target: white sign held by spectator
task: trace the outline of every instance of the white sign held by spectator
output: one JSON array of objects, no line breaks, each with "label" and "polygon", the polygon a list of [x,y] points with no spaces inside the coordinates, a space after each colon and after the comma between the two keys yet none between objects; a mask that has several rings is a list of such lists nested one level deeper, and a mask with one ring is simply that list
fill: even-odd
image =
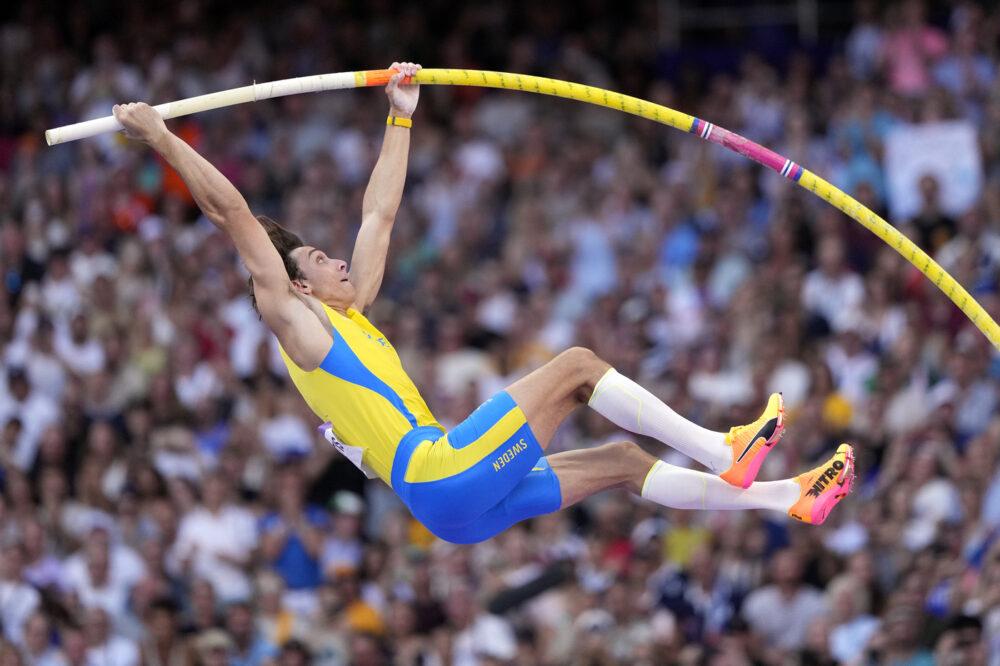
[{"label": "white sign held by spectator", "polygon": [[963,213],[975,202],[981,190],[983,178],[982,162],[974,125],[966,121],[950,121],[918,125],[903,125],[891,131],[887,136],[885,148],[886,181],[890,215],[893,220],[910,219],[919,212],[922,204],[918,184],[923,175],[932,175],[937,179],[940,189],[940,203],[945,213],[954,217]]}]

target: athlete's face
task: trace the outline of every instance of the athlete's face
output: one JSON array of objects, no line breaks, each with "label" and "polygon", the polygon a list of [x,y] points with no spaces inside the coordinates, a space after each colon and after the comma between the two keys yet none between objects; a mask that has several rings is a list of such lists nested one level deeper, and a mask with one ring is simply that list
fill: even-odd
[{"label": "athlete's face", "polygon": [[293,281],[293,285],[302,293],[311,295],[330,306],[348,308],[355,300],[355,290],[350,281],[346,261],[330,258],[323,251],[311,246],[303,246],[292,251],[291,256],[296,262],[305,278]]}]

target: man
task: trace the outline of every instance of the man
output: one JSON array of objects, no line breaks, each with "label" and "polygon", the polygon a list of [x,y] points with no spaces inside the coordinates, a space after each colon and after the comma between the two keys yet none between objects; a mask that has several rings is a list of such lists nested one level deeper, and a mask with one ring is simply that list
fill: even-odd
[{"label": "man", "polygon": [[803,582],[803,562],[799,552],[789,548],[777,552],[771,556],[770,567],[771,584],[755,590],[748,595],[742,607],[742,616],[756,633],[766,639],[768,645],[777,649],[800,650],[806,642],[809,625],[813,620],[827,613],[826,600],[821,592]]},{"label": "man", "polygon": [[289,463],[277,472],[275,500],[277,504],[276,511],[270,512],[260,520],[260,556],[281,576],[289,591],[285,598],[286,603],[302,614],[307,614],[316,608],[315,590],[322,580],[320,557],[324,531],[330,520],[320,507],[306,503],[306,485],[298,463]]},{"label": "man", "polygon": [[9,537],[6,541],[0,544],[0,642],[7,640],[20,645],[25,624],[30,616],[37,610],[41,602],[41,597],[36,589],[23,580],[23,572],[24,554],[23,545],[13,537]]},{"label": "man", "polygon": [[44,613],[35,611],[27,620],[24,626],[22,652],[26,666],[66,666],[66,660],[61,650],[52,644],[52,627],[48,617]]},{"label": "man", "polygon": [[250,555],[259,544],[255,516],[247,509],[231,501],[230,481],[217,472],[208,476],[202,486],[202,503],[182,518],[173,548],[173,555],[182,565],[183,569],[197,577],[210,581],[220,602],[224,604],[247,599],[252,595],[252,587],[246,569]]},{"label": "man", "polygon": [[[819,523],[849,490],[853,472],[853,450],[844,444],[826,464],[794,479],[752,485],[763,458],[782,434],[784,415],[780,395],[773,395],[764,414],[755,423],[722,433],[705,430],[679,416],[650,393],[618,373],[587,349],[573,348],[493,397],[449,433],[439,425],[403,369],[392,345],[362,314],[373,302],[382,281],[390,234],[404,185],[412,115],[418,102],[419,86],[404,84],[421,66],[393,63],[394,74],[385,88],[391,106],[382,149],[363,200],[362,219],[349,274],[346,262],[329,257],[268,218],[255,218],[240,194],[219,171],[168,130],[159,115],[145,104],[116,105],[113,111],[127,137],[147,143],[181,174],[206,217],[230,235],[251,276],[251,291],[262,318],[277,337],[292,380],[315,413],[326,422],[325,436],[363,471],[388,483],[421,522],[439,537],[457,543],[473,543],[492,537],[516,522],[572,504],[597,491],[621,486],[667,507],[711,509],[766,508],[787,512],[804,522]],[[574,409],[585,403],[624,429],[659,439],[705,465],[721,477],[666,465],[628,441],[542,457],[557,427]]]}]

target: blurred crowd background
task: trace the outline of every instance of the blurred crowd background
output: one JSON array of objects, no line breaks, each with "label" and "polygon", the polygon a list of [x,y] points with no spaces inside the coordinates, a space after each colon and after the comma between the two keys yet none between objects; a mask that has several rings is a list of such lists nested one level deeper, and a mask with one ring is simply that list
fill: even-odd
[{"label": "blurred crowd background", "polygon": [[[664,12],[683,3],[425,2],[398,8],[387,2],[238,3],[185,0],[165,4],[74,0],[7,4],[0,12],[0,364],[0,666],[631,664],[1000,664],[1000,356],[934,285],[870,233],[809,193],[732,153],[647,121],[579,103],[471,88],[424,88],[414,122],[407,187],[395,228],[384,287],[369,317],[385,332],[440,421],[451,427],[487,397],[571,345],[586,345],[696,422],[722,431],[755,418],[770,391],[784,391],[790,427],[761,476],[782,479],[809,468],[844,440],[857,447],[858,490],[819,528],[771,512],[671,512],[616,491],[521,525],[481,545],[458,547],[431,538],[381,482],[368,482],[316,434],[317,423],[286,377],[274,343],[250,308],[244,271],[228,241],[200,216],[182,182],[150,151],[115,134],[49,149],[44,129],[108,113],[116,101],[162,102],[271,79],[387,66],[393,60],[544,75],[620,90],[697,115],[773,148],[887,214],[885,140],[899,128],[958,119],[973,124],[984,177],[975,205],[955,213],[942,206],[940,182],[928,175],[912,186],[921,210],[893,223],[936,258],[998,319],[1000,251],[1000,10],[973,2],[834,3],[810,42],[779,21],[680,32],[680,41],[663,39]],[[387,105],[380,89],[292,97],[192,116],[170,124],[238,186],[255,212],[272,216],[333,256],[349,258],[368,175],[378,153]],[[561,429],[551,451],[596,445],[623,434],[583,409]],[[641,445],[675,464],[689,464],[655,441]]]}]

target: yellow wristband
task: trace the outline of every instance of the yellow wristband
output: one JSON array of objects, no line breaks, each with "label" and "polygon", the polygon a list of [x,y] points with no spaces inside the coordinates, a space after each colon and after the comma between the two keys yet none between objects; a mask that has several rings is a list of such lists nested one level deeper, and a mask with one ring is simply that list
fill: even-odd
[{"label": "yellow wristband", "polygon": [[412,128],[412,120],[408,118],[404,118],[389,115],[387,119],[386,124],[390,126],[398,126],[408,128]]}]

